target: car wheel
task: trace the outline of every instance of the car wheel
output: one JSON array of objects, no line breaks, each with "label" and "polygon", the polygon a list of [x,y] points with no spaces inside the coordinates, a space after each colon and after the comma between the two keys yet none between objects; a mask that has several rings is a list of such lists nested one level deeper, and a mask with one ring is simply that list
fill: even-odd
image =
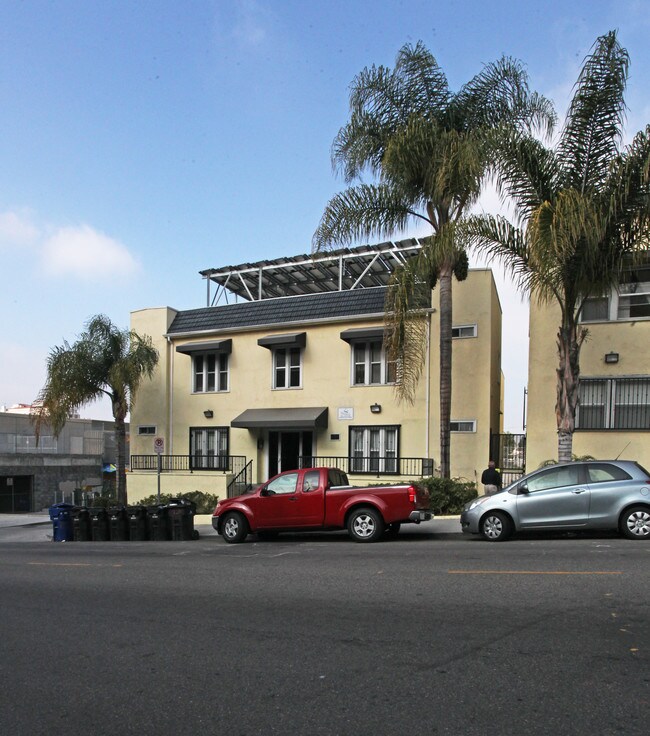
[{"label": "car wheel", "polygon": [[379,513],[373,509],[369,508],[361,508],[353,511],[348,518],[347,528],[350,536],[354,541],[361,542],[375,542],[379,540],[384,533],[385,525],[383,519]]},{"label": "car wheel", "polygon": [[650,509],[643,506],[635,506],[626,510],[621,517],[619,528],[622,534],[629,539],[637,540],[646,539],[650,539]]},{"label": "car wheel", "polygon": [[481,521],[480,528],[481,534],[485,540],[493,542],[504,541],[512,535],[512,523],[508,516],[500,512],[494,512],[488,512]]},{"label": "car wheel", "polygon": [[225,541],[229,543],[238,543],[244,540],[248,533],[248,523],[241,513],[233,512],[225,515],[222,525],[221,533]]}]

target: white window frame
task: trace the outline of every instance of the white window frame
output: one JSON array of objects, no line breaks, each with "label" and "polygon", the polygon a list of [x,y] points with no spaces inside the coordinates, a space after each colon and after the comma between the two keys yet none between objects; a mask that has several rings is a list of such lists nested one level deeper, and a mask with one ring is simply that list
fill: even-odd
[{"label": "white window frame", "polygon": [[[274,390],[289,390],[302,388],[302,378],[303,352],[302,348],[296,347],[277,347],[272,349],[272,386]],[[297,356],[297,363],[291,360]],[[278,379],[282,376],[282,380]]]},{"label": "white window frame", "polygon": [[[382,339],[351,342],[351,386],[368,386],[391,385],[396,384],[397,368],[397,361],[388,361]],[[379,381],[372,381],[373,366],[379,369]],[[361,368],[363,375],[363,380],[357,380],[357,367]],[[380,345],[378,360],[373,350],[373,345],[375,349]],[[358,351],[363,351],[363,355],[358,355]]]},{"label": "white window frame", "polygon": [[400,427],[397,425],[383,426],[362,426],[350,427],[349,438],[349,465],[351,473],[397,474],[399,470],[400,455],[399,450],[399,433]]},{"label": "white window frame", "polygon": [[[229,378],[230,362],[228,353],[220,352],[206,352],[192,354],[192,393],[196,394],[207,393],[223,393],[229,391]],[[214,370],[210,370],[209,360],[214,358]],[[208,388],[212,376],[214,388]],[[201,363],[200,371],[198,367],[199,359]]]},{"label": "white window frame", "polygon": [[[630,409],[636,409],[639,417],[647,416],[650,411],[650,375],[620,376],[610,378],[582,377],[580,385],[581,389],[581,398],[576,417],[576,430],[583,431],[626,431],[630,432],[650,430],[646,426],[634,427],[630,422],[621,427],[617,417],[617,412],[625,413]],[[602,407],[602,426],[585,427],[581,425],[581,411],[588,407]],[[627,403],[622,402],[624,397],[629,398],[629,389],[636,384],[634,398],[643,398],[647,400]],[[585,390],[590,384],[602,386],[599,397],[592,388],[586,395]],[[585,403],[592,399],[591,403]]]},{"label": "white window frame", "polygon": [[191,427],[190,432],[190,449],[191,469],[220,470],[227,470],[229,450],[229,427]]},{"label": "white window frame", "polygon": [[460,339],[477,338],[477,324],[464,324],[460,325],[452,326],[452,339]]},{"label": "white window frame", "polygon": [[458,420],[450,420],[450,432],[459,433],[476,433],[476,420],[464,419]]}]

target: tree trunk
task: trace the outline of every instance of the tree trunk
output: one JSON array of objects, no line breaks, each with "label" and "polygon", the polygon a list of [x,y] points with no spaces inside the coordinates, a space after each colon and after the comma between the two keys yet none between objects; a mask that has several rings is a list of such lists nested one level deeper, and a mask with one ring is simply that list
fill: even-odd
[{"label": "tree trunk", "polygon": [[571,319],[567,319],[558,331],[557,340],[559,363],[557,371],[557,386],[556,415],[558,434],[558,462],[570,462],[573,456],[572,449],[573,434],[575,426],[575,417],[579,399],[579,359],[580,349],[586,335],[586,330],[578,331],[575,321]]},{"label": "tree trunk", "polygon": [[441,477],[450,478],[450,429],[452,382],[452,263],[446,263],[441,267],[439,276],[440,332],[440,459]]},{"label": "tree trunk", "polygon": [[117,450],[116,477],[117,476],[116,488],[117,498],[117,504],[127,506],[126,471],[126,435],[125,422],[123,417],[115,417],[115,434]]}]

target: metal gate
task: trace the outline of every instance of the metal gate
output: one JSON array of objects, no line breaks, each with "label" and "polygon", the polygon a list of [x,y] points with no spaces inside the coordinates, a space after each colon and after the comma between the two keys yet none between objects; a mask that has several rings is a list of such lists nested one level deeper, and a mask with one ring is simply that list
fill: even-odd
[{"label": "metal gate", "polygon": [[517,434],[505,433],[503,434],[491,434],[490,441],[490,459],[494,460],[496,467],[501,471],[503,486],[508,485],[524,474],[525,470],[526,454],[526,434]]}]

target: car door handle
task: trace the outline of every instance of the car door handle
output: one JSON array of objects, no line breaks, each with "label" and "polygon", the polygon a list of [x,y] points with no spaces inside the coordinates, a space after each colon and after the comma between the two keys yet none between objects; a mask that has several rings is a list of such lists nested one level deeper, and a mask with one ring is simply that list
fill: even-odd
[{"label": "car door handle", "polygon": [[572,491],[570,491],[574,494],[578,495],[586,492],[586,489],[576,489]]},{"label": "car door handle", "polygon": [[288,499],[293,502],[297,501],[297,497],[295,496],[291,497]]}]

